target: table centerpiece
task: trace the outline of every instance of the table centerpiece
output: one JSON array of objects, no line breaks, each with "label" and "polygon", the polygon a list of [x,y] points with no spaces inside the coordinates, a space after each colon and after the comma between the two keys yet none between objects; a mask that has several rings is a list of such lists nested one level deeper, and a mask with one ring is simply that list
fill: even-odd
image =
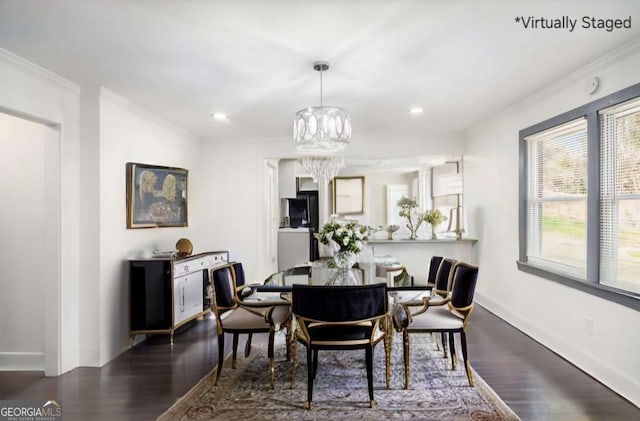
[{"label": "table centerpiece", "polygon": [[367,226],[360,225],[356,222],[348,222],[344,223],[337,221],[329,221],[323,226],[321,231],[314,235],[320,243],[329,246],[332,253],[335,265],[338,270],[335,277],[330,280],[326,285],[358,285],[361,283],[355,276],[351,270],[356,261],[357,255],[361,252],[364,242],[367,238],[369,230]]}]

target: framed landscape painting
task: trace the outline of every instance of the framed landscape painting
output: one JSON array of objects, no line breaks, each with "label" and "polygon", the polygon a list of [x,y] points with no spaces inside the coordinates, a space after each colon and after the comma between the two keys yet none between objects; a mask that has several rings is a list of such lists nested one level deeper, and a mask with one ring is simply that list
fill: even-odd
[{"label": "framed landscape painting", "polygon": [[188,226],[187,211],[187,194],[188,170],[179,168],[159,166],[136,163],[126,163],[126,208],[127,228],[180,227]]}]

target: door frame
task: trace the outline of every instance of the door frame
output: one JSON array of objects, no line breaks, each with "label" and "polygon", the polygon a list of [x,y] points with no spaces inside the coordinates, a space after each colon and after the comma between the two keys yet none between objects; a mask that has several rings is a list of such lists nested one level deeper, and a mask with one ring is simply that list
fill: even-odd
[{"label": "door frame", "polygon": [[45,193],[44,202],[46,211],[45,218],[44,247],[46,251],[44,256],[37,256],[45,268],[44,290],[42,292],[42,303],[44,307],[43,317],[44,337],[44,371],[46,376],[56,376],[62,374],[61,335],[61,298],[62,294],[61,283],[61,174],[61,150],[62,128],[61,124],[36,116],[1,106],[0,112],[22,119],[46,126],[54,131],[51,135],[51,139],[46,138],[44,155]]}]

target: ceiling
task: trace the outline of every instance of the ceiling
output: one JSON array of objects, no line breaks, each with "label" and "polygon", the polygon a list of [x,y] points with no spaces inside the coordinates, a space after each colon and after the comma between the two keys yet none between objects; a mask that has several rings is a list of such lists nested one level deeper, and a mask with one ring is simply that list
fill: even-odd
[{"label": "ceiling", "polygon": [[[83,86],[103,86],[206,140],[291,137],[293,113],[300,109],[319,104],[319,75],[311,68],[315,60],[330,60],[331,68],[324,75],[324,103],[349,109],[355,138],[364,134],[380,136],[420,136],[429,133],[453,133],[462,131],[635,38],[640,35],[640,1],[628,1],[568,1],[375,1],[295,1],[154,1],[0,0],[0,47]],[[558,18],[566,15],[580,20],[584,16],[634,19],[632,28],[611,31],[577,28],[572,32],[564,29],[526,29],[514,20],[516,16]],[[230,118],[225,122],[216,121],[209,116],[213,112],[225,112]],[[420,105],[425,113],[411,116],[408,109]]]}]

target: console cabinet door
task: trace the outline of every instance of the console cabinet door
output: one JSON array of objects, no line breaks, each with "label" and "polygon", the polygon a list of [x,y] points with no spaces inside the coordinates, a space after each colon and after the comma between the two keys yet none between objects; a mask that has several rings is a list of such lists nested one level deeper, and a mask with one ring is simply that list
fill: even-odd
[{"label": "console cabinet door", "polygon": [[175,278],[174,283],[174,326],[185,320],[203,311],[203,271],[199,271]]},{"label": "console cabinet door", "polygon": [[172,301],[171,262],[167,260],[158,260],[156,261],[130,261],[130,304],[130,330],[134,331],[157,330],[164,330],[172,328]]}]

